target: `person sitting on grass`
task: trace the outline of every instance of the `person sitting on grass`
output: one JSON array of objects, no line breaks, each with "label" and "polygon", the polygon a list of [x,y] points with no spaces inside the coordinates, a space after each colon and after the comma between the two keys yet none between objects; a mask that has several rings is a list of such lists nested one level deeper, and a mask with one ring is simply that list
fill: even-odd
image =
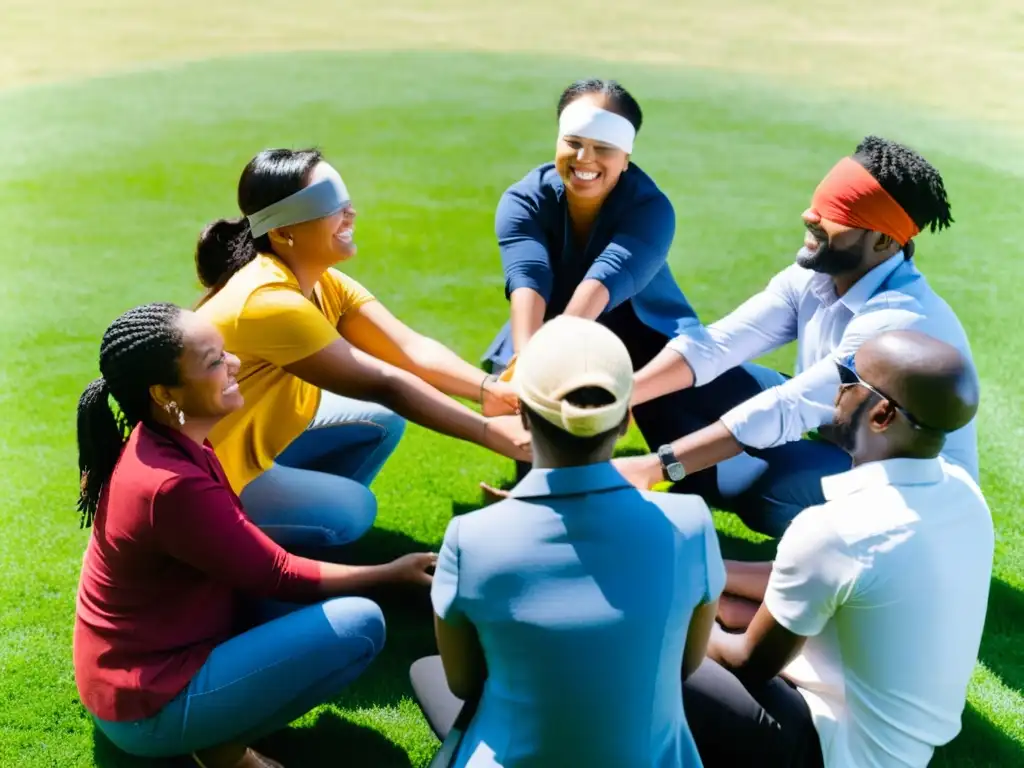
[{"label": "person sitting on grass", "polygon": [[523,419],[533,434],[534,467],[503,502],[453,519],[445,533],[432,588],[438,656],[417,660],[410,672],[416,696],[437,736],[447,738],[465,699],[478,704],[455,756],[455,766],[677,766],[697,766],[697,753],[684,716],[679,668],[695,669],[703,659],[725,573],[709,508],[699,497],[637,492],[609,463],[616,442],[625,429],[634,371],[626,346],[610,329],[590,320],[561,315],[537,330],[518,358],[513,381],[520,398]]},{"label": "person sitting on grass", "polygon": [[993,522],[982,492],[967,471],[941,458],[946,438],[975,418],[980,386],[970,361],[955,347],[918,332],[897,331],[878,335],[838,362],[839,389],[833,437],[852,456],[854,469],[822,480],[827,502],[800,513],[782,537],[774,563],[727,563],[726,593],[720,602],[720,620],[737,635],[715,627],[708,650],[709,659],[684,685],[686,712],[705,766],[924,767],[937,748],[956,737],[985,622],[994,550]]},{"label": "person sitting on grass", "polygon": [[[587,79],[574,82],[561,93],[557,105],[558,134],[553,160],[534,168],[504,191],[496,208],[495,224],[511,317],[485,353],[485,366],[498,373],[514,368],[515,356],[545,321],[562,314],[593,319],[613,330],[627,346],[636,371],[656,356],[669,340],[701,324],[674,278],[667,260],[676,230],[676,217],[671,201],[650,176],[633,161],[634,142],[644,120],[637,100],[615,80]],[[684,408],[671,395],[635,408],[634,415],[639,430],[650,445],[659,445],[678,437],[687,422],[677,421]],[[528,461],[517,467],[519,477],[530,469]]]},{"label": "person sitting on grass", "polygon": [[[434,553],[411,554],[384,565],[352,567],[288,555],[249,520],[206,438],[216,422],[244,405],[237,382],[238,359],[225,351],[220,334],[208,322],[172,304],[160,303],[133,308],[116,319],[104,333],[99,358],[101,377],[88,385],[78,404],[77,429],[81,486],[78,506],[91,533],[81,568],[73,643],[75,679],[81,699],[102,733],[123,751],[148,758],[190,754],[206,768],[256,768],[280,765],[244,746],[332,698],[365,670],[384,645],[385,623],[379,607],[368,599],[348,595],[384,583],[430,584]],[[254,607],[243,608],[244,598],[255,598]],[[247,615],[257,623],[245,631]]]},{"label": "person sitting on grass", "polygon": [[[374,523],[377,501],[367,488],[400,441],[406,418],[433,430],[482,445],[512,458],[529,459],[528,437],[513,414],[517,404],[509,385],[495,381],[436,341],[419,334],[397,319],[359,283],[331,266],[355,256],[354,224],[356,212],[341,176],[316,150],[271,149],[260,152],[243,170],[237,189],[242,218],[216,221],[202,231],[195,254],[198,277],[207,290],[196,311],[220,330],[230,351],[241,359],[238,382],[246,403],[215,426],[209,436],[233,488],[239,493],[252,520],[283,546],[333,546],[357,539]],[[452,398],[475,399],[483,404],[483,416]]]},{"label": "person sitting on grass", "polygon": [[[673,340],[649,365],[637,373],[635,405],[683,389],[677,401],[690,424],[670,444],[651,445],[654,455],[621,459],[618,469],[642,489],[668,480],[678,492],[700,494],[711,506],[737,513],[751,529],[777,538],[805,507],[823,503],[820,478],[849,469],[849,456],[826,440],[802,439],[831,420],[837,375],[832,358],[853,353],[863,341],[888,330],[917,329],[943,340],[970,356],[968,337],[953,310],[935,291],[914,264],[914,237],[924,229],[943,230],[953,222],[944,182],[937,169],[909,147],[870,135],[826,174],[802,217],[806,232],[795,263],[775,276],[763,291],[699,334],[692,331]],[[977,427],[972,420],[947,439],[943,455],[978,479]],[[798,342],[796,375],[791,378],[749,362],[792,341]]]}]

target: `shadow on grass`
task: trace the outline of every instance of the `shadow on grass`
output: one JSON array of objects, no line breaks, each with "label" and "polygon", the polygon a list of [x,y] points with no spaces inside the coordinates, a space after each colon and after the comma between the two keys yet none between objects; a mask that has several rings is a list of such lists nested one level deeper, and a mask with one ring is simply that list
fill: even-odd
[{"label": "shadow on grass", "polygon": [[938,750],[929,765],[933,768],[999,768],[1024,764],[1024,749],[1012,739],[990,722],[969,704],[963,713],[961,733],[948,745]]},{"label": "shadow on grass", "polygon": [[1024,645],[1021,641],[1021,632],[1024,627],[1024,592],[998,579],[991,582],[985,628],[978,658],[1010,688],[1019,691],[1024,691]]},{"label": "shadow on grass", "polygon": [[[403,768],[411,765],[406,752],[373,729],[348,722],[332,711],[323,711],[311,726],[284,729],[272,734],[255,745],[258,750],[288,766],[300,766],[304,768],[339,768],[343,766],[359,766],[389,768]],[[161,759],[137,758],[122,752],[107,740],[100,731],[94,730],[94,764],[100,768],[196,768],[196,763],[188,757]]]}]

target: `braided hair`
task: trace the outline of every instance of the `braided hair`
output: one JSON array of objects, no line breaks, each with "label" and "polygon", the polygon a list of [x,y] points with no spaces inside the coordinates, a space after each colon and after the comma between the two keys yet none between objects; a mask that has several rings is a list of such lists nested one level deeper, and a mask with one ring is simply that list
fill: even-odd
[{"label": "braided hair", "polygon": [[[183,349],[183,334],[178,325],[181,309],[171,303],[153,303],[134,308],[121,315],[106,329],[100,346],[99,365],[101,376],[88,385],[79,400],[77,414],[77,436],[79,456],[80,492],[77,507],[82,516],[81,525],[86,528],[92,524],[103,488],[108,482],[127,438],[138,423],[152,420],[149,387],[156,385],[174,386],[179,383],[178,361]],[[118,411],[112,409],[110,399],[115,401]]]},{"label": "braided hair", "polygon": [[921,231],[928,230],[932,232],[947,228],[953,223],[950,206],[942,177],[938,171],[917,152],[899,143],[872,135],[864,138],[856,148],[853,158],[865,168],[907,213]]}]

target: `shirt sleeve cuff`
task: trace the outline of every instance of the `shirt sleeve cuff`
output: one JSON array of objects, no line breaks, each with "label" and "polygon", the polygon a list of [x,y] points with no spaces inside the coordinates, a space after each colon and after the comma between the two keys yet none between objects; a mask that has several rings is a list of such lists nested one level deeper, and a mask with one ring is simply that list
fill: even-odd
[{"label": "shirt sleeve cuff", "polygon": [[713,351],[716,347],[711,342],[703,325],[698,324],[686,329],[679,335],[668,342],[667,347],[682,356],[691,369],[694,379],[693,386],[703,386],[716,378],[720,373],[714,359]]},{"label": "shirt sleeve cuff", "polygon": [[785,442],[782,419],[781,406],[776,389],[772,388],[762,392],[735,407],[722,416],[721,420],[740,444],[751,448],[764,449],[776,446]]}]

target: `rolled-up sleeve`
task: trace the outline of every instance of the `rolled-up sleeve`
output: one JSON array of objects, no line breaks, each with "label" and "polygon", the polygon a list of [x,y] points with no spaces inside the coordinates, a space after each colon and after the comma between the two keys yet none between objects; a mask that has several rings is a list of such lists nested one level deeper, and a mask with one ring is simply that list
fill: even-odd
[{"label": "rolled-up sleeve", "polygon": [[448,525],[438,557],[431,589],[431,599],[434,610],[438,617],[451,624],[457,624],[465,619],[459,599],[459,521],[456,517]]},{"label": "rolled-up sleeve", "polygon": [[153,531],[167,553],[206,574],[241,591],[255,595],[299,602],[309,602],[321,597],[319,563],[290,554],[266,536],[241,510],[228,490],[211,478],[203,476],[180,475],[166,481],[155,496],[151,508]]},{"label": "rolled-up sleeve", "polygon": [[674,238],[676,223],[674,209],[666,197],[659,195],[643,202],[625,216],[621,227],[613,236],[610,243],[594,261],[584,278],[600,281],[609,292],[608,311],[633,297],[647,286],[667,261],[668,254]]},{"label": "rolled-up sleeve", "polygon": [[504,193],[496,209],[495,226],[499,249],[506,280],[506,297],[519,288],[531,288],[548,301],[553,287],[553,274],[551,269],[547,239],[541,224],[539,203],[529,195],[514,187]]},{"label": "rolled-up sleeve", "polygon": [[928,321],[921,313],[910,309],[889,307],[865,311],[852,319],[834,353],[782,384],[762,392],[726,413],[721,420],[740,444],[752,448],[763,449],[798,440],[807,432],[832,422],[835,412],[835,402],[840,382],[836,361],[857,350],[864,341],[887,331],[914,329],[928,332]]},{"label": "rolled-up sleeve", "polygon": [[709,326],[694,325],[683,334],[670,341],[667,346],[685,358],[694,375],[694,386],[705,385],[732,368],[749,361],[796,339],[798,331],[798,291],[794,284],[795,268],[791,267],[775,276],[764,290],[746,301],[730,314]]}]

